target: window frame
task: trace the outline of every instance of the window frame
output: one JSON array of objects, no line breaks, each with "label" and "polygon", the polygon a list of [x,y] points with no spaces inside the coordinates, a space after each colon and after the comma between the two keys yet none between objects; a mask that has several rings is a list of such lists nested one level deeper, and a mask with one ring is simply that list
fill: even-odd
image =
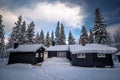
[{"label": "window frame", "polygon": [[35,56],[37,59],[39,57],[39,53],[36,53]]},{"label": "window frame", "polygon": [[77,58],[86,58],[86,54],[84,53],[77,53]]},{"label": "window frame", "polygon": [[57,52],[57,57],[61,57],[62,58],[66,57],[66,52]]},{"label": "window frame", "polygon": [[103,53],[97,53],[97,57],[100,58],[105,58],[107,56]]},{"label": "window frame", "polygon": [[43,57],[43,53],[40,53],[40,57]]}]

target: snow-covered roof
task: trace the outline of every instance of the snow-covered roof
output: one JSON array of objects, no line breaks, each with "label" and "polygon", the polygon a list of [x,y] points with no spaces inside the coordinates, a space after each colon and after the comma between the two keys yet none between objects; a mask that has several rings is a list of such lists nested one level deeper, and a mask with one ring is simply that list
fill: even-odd
[{"label": "snow-covered roof", "polygon": [[86,44],[85,46],[79,45],[70,45],[70,52],[71,50],[72,54],[81,53],[102,53],[109,54],[107,53],[111,54],[116,52],[117,50],[117,49],[113,47],[109,47],[108,45],[96,44]]},{"label": "snow-covered roof", "polygon": [[7,49],[6,51],[11,52],[36,52],[39,48],[43,47],[46,48],[41,44],[24,44],[22,45],[18,45],[18,47],[14,49],[14,48]]},{"label": "snow-covered roof", "polygon": [[120,50],[119,52],[115,55],[120,55]]},{"label": "snow-covered roof", "polygon": [[53,46],[51,46],[46,50],[49,51],[69,51],[68,45],[57,45]]}]

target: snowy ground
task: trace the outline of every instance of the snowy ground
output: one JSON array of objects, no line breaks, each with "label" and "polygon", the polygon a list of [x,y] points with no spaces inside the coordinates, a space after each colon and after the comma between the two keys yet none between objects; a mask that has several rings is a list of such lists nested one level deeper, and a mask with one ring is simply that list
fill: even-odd
[{"label": "snowy ground", "polygon": [[79,67],[71,66],[70,62],[68,62],[70,61],[64,58],[50,58],[52,59],[48,59],[41,65],[43,66],[33,66],[29,64],[18,64],[10,65],[6,65],[7,61],[7,60],[2,61],[4,62],[0,62],[0,80],[120,80],[120,63],[116,62],[115,63],[115,68],[93,68],[83,67]]}]

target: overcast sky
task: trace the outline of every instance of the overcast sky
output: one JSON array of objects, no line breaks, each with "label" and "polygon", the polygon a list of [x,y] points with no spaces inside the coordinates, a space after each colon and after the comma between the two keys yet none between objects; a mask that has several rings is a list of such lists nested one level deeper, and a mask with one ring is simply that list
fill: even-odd
[{"label": "overcast sky", "polygon": [[3,17],[3,23],[5,26],[6,36],[7,36],[11,33],[12,29],[15,25],[14,23],[17,21],[17,18],[20,14],[26,22],[28,24],[32,21],[34,21],[35,25],[35,33],[39,32],[42,30],[44,30],[45,34],[48,30],[50,33],[53,29],[54,32],[56,27],[57,21],[58,21],[62,22],[64,25],[66,33],[66,37],[68,34],[70,29],[77,40],[78,39],[80,34],[80,30],[83,25],[85,25],[86,26],[88,31],[90,31],[88,30],[94,26],[95,9],[100,7],[100,11],[108,27],[112,27],[111,29],[115,29],[113,27],[120,26],[120,0],[0,0],[0,13]]}]

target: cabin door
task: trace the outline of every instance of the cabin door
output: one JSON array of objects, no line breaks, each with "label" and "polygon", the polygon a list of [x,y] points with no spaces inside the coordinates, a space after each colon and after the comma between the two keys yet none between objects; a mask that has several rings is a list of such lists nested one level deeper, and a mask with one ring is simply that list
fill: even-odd
[{"label": "cabin door", "polygon": [[57,52],[57,57],[66,58],[66,52]]}]

